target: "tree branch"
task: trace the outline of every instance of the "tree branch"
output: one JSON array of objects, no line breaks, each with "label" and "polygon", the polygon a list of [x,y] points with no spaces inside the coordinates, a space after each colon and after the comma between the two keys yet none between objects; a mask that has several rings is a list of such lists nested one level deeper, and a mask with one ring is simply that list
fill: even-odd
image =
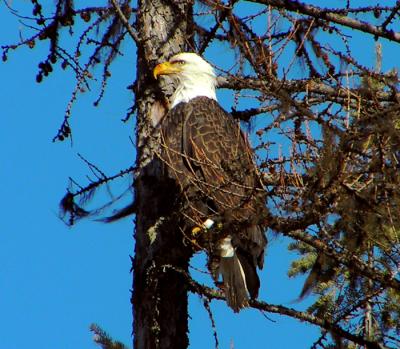
[{"label": "tree branch", "polygon": [[[358,100],[361,96],[361,88],[351,88],[336,86],[331,86],[317,79],[289,80],[260,80],[260,79],[247,76],[242,76],[240,77],[231,75],[233,76],[222,76],[218,77],[218,88],[225,88],[234,90],[249,89],[249,88],[267,92],[283,90],[289,93],[302,93],[306,92],[319,94],[325,96],[344,98],[354,100]],[[374,97],[379,101],[395,101],[400,100],[400,93],[393,93],[378,91]]]},{"label": "tree branch", "polygon": [[349,268],[370,279],[380,283],[382,287],[390,287],[396,290],[400,291],[400,281],[394,278],[394,276],[382,272],[376,268],[372,268],[367,265],[358,257],[354,254],[344,252],[339,254],[336,253],[333,248],[329,246],[321,240],[307,234],[300,230],[296,230],[286,229],[282,226],[279,229],[279,223],[276,228],[281,233],[296,240],[304,242],[322,252],[340,263],[345,265]]},{"label": "tree branch", "polygon": [[127,18],[125,16],[116,0],[111,0],[111,2],[114,8],[116,13],[128,32],[133,40],[138,44],[141,41],[139,37],[132,27],[129,23]]},{"label": "tree branch", "polygon": [[[251,300],[250,303],[250,308],[257,309],[267,312],[283,315],[318,326],[326,330],[334,333],[341,337],[349,340],[357,344],[364,346],[369,349],[382,348],[381,344],[377,342],[368,340],[360,336],[354,334],[327,320],[319,318],[309,313],[298,311],[294,309],[279,305],[270,304],[263,301]],[[203,285],[192,279],[189,274],[182,270],[179,270],[171,266],[166,266],[180,273],[184,274],[189,284],[189,290],[194,293],[202,295],[210,299],[225,300],[225,296],[223,292]]]},{"label": "tree branch", "polygon": [[305,4],[295,0],[249,0],[252,2],[272,6],[276,8],[292,11],[307,15],[319,20],[325,20],[366,33],[400,43],[400,33],[385,29],[386,28],[372,25],[366,22],[361,21],[329,11],[328,9],[324,9],[314,6]]}]

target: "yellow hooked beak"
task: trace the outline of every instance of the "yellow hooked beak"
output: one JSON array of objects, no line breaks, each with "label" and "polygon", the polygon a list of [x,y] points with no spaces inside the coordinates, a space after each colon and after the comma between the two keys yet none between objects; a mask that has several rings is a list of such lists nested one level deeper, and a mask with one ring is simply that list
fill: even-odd
[{"label": "yellow hooked beak", "polygon": [[169,62],[166,62],[159,64],[154,68],[153,73],[154,78],[157,79],[159,75],[165,75],[178,73],[182,71],[177,65]]}]

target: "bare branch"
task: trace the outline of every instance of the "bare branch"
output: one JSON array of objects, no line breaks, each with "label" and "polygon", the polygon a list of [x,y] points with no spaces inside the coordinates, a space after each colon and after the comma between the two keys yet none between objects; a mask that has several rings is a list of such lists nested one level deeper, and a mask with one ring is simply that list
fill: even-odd
[{"label": "bare branch", "polygon": [[[141,41],[137,33],[136,32],[129,23],[124,13],[119,5],[116,0],[110,0],[115,10],[121,21],[130,35],[133,40],[138,44]],[[129,7],[128,3],[125,7],[128,8],[130,8]],[[129,14],[131,13],[129,12],[128,12]]]},{"label": "bare branch", "polygon": [[[360,336],[354,334],[327,320],[319,318],[309,313],[298,311],[294,309],[279,305],[275,305],[256,300],[251,300],[249,304],[251,308],[258,309],[267,312],[283,315],[318,326],[328,331],[330,331],[357,344],[365,346],[368,348],[384,348],[381,344],[377,342],[368,340]],[[192,292],[202,295],[211,299],[224,300],[226,299],[223,291],[214,289],[201,284],[192,279],[188,273],[182,270],[177,269],[172,266],[163,266],[174,270],[185,276]]]},{"label": "bare branch", "polygon": [[400,33],[388,30],[384,27],[380,27],[342,15],[341,15],[329,10],[306,4],[300,2],[295,0],[250,0],[250,1],[261,4],[268,5],[278,8],[296,12],[307,15],[319,20],[325,20],[342,25],[346,27],[358,30],[362,32],[371,34],[377,37],[381,37],[393,41],[400,43]]}]

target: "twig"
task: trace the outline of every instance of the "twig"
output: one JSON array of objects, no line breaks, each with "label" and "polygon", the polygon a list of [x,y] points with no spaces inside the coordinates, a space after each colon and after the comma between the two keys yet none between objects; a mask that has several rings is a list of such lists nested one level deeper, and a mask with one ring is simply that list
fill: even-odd
[{"label": "twig", "polygon": [[141,41],[139,37],[132,27],[129,23],[127,19],[121,9],[116,0],[110,0],[115,10],[121,21],[130,35],[133,40],[137,43],[138,43]]},{"label": "twig", "polygon": [[270,5],[277,8],[293,11],[310,16],[318,20],[325,20],[367,33],[393,41],[400,43],[400,33],[396,32],[361,21],[329,11],[329,10],[306,4],[293,0],[249,0],[253,2],[266,5]]}]

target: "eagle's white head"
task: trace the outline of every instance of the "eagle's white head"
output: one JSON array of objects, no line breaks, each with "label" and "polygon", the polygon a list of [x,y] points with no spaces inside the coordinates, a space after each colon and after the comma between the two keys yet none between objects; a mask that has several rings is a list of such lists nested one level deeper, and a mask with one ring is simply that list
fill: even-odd
[{"label": "eagle's white head", "polygon": [[216,83],[216,75],[211,65],[198,55],[194,53],[179,53],[171,58],[168,62],[162,63],[156,66],[153,73],[156,79],[159,75],[170,75],[177,80],[177,87],[171,98],[171,108],[172,108],[181,102],[187,102],[196,97],[203,96],[216,100],[217,100],[215,91]]}]

